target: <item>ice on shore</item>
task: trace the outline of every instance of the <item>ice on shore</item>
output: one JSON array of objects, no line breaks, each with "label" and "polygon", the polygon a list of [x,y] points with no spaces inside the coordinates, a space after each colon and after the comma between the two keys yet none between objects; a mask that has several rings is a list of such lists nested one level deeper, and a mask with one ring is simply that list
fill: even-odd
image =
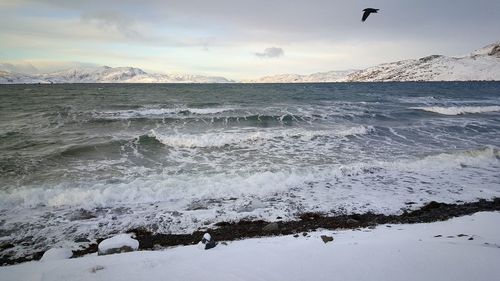
[{"label": "ice on shore", "polygon": [[[89,280],[105,280],[110,281],[135,280],[273,280],[277,281],[312,280],[382,280],[386,281],[397,280],[496,280],[500,274],[500,212],[484,212],[447,221],[427,224],[399,225],[380,225],[374,229],[367,229],[336,231],[315,231],[306,236],[286,236],[250,239],[232,242],[208,251],[199,251],[196,245],[171,248],[163,251],[144,251],[104,256],[91,255],[81,258],[43,262],[31,262],[12,266],[0,267],[0,280],[13,281],[50,280],[54,281]],[[326,244],[321,240],[321,235],[333,236],[335,240]]]}]

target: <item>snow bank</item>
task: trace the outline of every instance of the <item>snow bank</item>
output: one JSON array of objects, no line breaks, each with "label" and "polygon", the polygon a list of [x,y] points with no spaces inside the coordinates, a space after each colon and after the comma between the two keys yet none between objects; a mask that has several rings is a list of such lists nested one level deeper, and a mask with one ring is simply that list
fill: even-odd
[{"label": "snow bank", "polygon": [[[174,248],[163,251],[148,251],[106,256],[97,256],[93,255],[82,258],[45,262],[33,262],[0,268],[0,280],[16,281],[45,280],[108,280],[192,280],[284,280],[288,281],[301,280],[442,280],[496,280],[500,273],[500,212],[483,213],[430,224],[398,225],[382,225],[373,230],[367,229],[334,232],[330,231],[320,231],[304,236],[295,237],[289,236],[243,240],[219,246],[209,251],[199,251],[196,246],[187,246]],[[321,235],[334,236],[333,242],[325,244],[321,239]]]},{"label": "snow bank", "polygon": [[101,255],[116,253],[123,251],[134,251],[138,249],[139,245],[138,241],[130,237],[130,234],[120,234],[111,238],[103,240],[98,246],[98,253]]}]

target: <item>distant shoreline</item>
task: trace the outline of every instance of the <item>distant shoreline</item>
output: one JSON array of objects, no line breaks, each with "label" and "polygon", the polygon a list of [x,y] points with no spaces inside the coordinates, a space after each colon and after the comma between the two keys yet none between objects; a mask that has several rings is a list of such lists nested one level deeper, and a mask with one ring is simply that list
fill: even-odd
[{"label": "distant shoreline", "polygon": [[43,86],[66,85],[283,85],[287,84],[291,85],[312,84],[353,84],[357,83],[362,84],[387,84],[410,83],[495,83],[500,82],[500,80],[456,80],[450,81],[448,80],[436,81],[416,80],[414,81],[352,81],[348,82],[344,81],[340,82],[236,82],[216,83],[184,82],[174,83],[170,82],[162,83],[141,83],[119,82],[90,82],[60,83],[0,83],[0,86],[11,86],[28,85]]}]

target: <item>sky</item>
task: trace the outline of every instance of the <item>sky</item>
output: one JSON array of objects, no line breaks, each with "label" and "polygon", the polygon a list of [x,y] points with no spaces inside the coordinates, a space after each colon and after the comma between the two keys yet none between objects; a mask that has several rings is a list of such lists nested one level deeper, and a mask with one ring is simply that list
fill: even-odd
[{"label": "sky", "polygon": [[[500,41],[500,0],[316,0],[301,1],[285,0],[176,0],[107,1],[33,0],[0,0],[0,61],[28,72],[46,72],[77,66],[105,65],[138,67],[150,72],[169,73],[185,73],[223,76],[234,79],[246,79],[275,74],[290,73],[308,74],[316,72],[364,68],[386,62],[420,57],[432,54],[462,55],[489,44]],[[362,10],[367,7],[380,8],[379,14],[371,14],[366,22],[361,22]]]}]

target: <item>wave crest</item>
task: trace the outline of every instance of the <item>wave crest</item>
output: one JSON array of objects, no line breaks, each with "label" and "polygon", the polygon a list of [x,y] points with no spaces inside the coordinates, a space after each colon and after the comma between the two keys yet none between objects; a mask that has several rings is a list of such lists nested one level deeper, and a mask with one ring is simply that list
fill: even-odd
[{"label": "wave crest", "polygon": [[303,141],[311,141],[320,137],[332,137],[336,138],[369,134],[375,129],[373,127],[358,126],[356,127],[346,128],[335,130],[316,130],[316,131],[301,129],[273,130],[261,131],[234,132],[228,131],[212,132],[208,132],[201,135],[195,134],[178,134],[164,135],[152,129],[148,136],[153,137],[165,145],[173,147],[195,148],[200,147],[206,148],[209,147],[222,147],[230,145],[266,141],[277,139],[293,139]]},{"label": "wave crest", "polygon": [[[194,177],[188,174],[171,175],[161,174],[136,179],[129,182],[119,182],[111,184],[100,183],[86,184],[64,183],[54,186],[35,187],[29,186],[13,190],[0,190],[0,209],[9,208],[17,204],[25,207],[48,206],[56,207],[63,206],[84,206],[88,207],[107,206],[126,203],[130,204],[166,201],[170,204],[179,204],[179,208],[195,199],[206,198],[225,198],[247,195],[266,197],[271,194],[297,188],[313,182],[334,182],[343,181],[350,184],[355,183],[349,179],[356,176],[358,180],[364,180],[376,184],[380,176],[396,179],[402,176],[412,180],[412,184],[418,184],[415,178],[427,179],[429,174],[436,176],[441,183],[455,180],[451,176],[459,182],[468,178],[459,176],[460,170],[469,166],[474,167],[488,167],[484,172],[492,172],[489,167],[494,167],[500,157],[500,151],[494,147],[475,150],[461,151],[431,155],[419,159],[403,160],[392,162],[355,162],[345,165],[336,165],[320,168],[315,167],[278,171],[257,171],[250,173],[233,173],[229,177],[227,173],[207,174]],[[339,185],[339,190],[346,191],[345,186]],[[439,190],[440,186],[437,182],[433,189]],[[391,188],[399,188],[398,183]],[[363,192],[354,188],[353,192]],[[374,183],[373,177],[378,178]],[[357,187],[364,188],[365,184]]]},{"label": "wave crest", "polygon": [[93,115],[99,118],[110,119],[129,119],[133,118],[156,117],[161,117],[181,115],[210,115],[233,111],[235,108],[181,108],[183,107],[175,108],[145,108],[125,110],[105,111],[94,112]]},{"label": "wave crest", "polygon": [[430,107],[414,107],[411,109],[416,109],[446,115],[453,115],[474,114],[481,113],[496,112],[500,112],[500,106],[458,106],[446,107],[432,106]]}]

